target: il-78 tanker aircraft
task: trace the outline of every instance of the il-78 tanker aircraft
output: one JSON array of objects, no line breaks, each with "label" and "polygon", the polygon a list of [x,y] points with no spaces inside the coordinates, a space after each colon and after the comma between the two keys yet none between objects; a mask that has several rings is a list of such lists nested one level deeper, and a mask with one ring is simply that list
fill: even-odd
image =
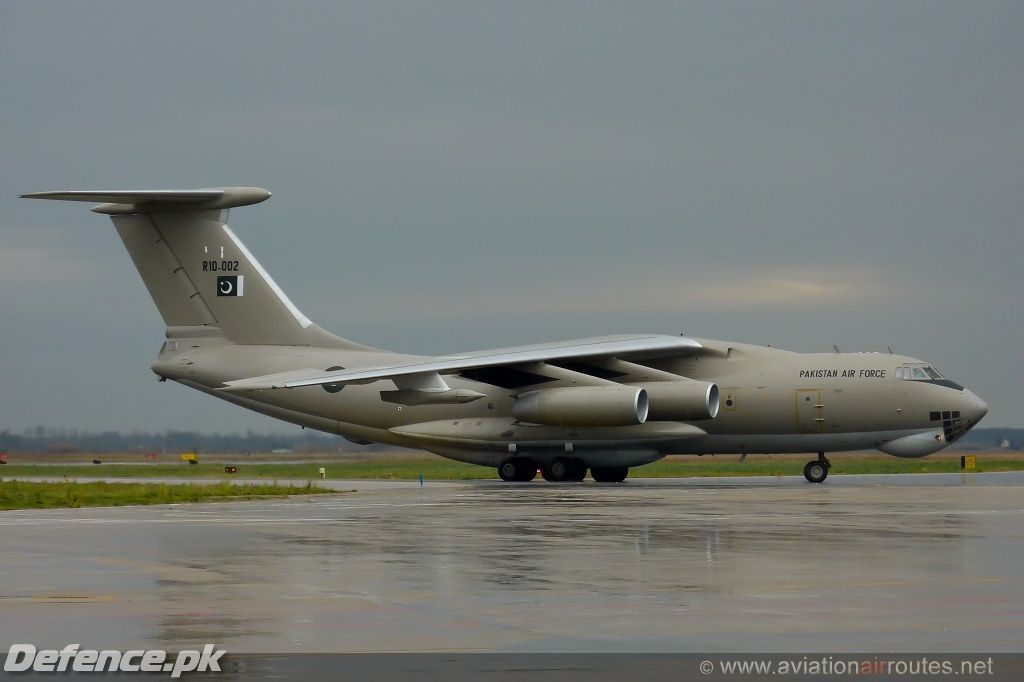
[{"label": "il-78 tanker aircraft", "polygon": [[680,336],[646,334],[609,336],[428,357],[393,353],[365,346],[328,333],[300,312],[228,226],[228,209],[263,202],[271,193],[259,188],[231,187],[180,191],[63,191],[26,194],[30,198],[100,202],[92,211],[109,215],[166,324],[166,339],[151,369],[159,376],[278,419],[341,436],[360,444],[381,443],[424,449],[452,459],[494,467],[505,481],[530,481],[539,470],[548,481],[582,481],[588,470],[596,482],[622,482],[630,469],[673,454],[817,452],[803,470],[808,481],[824,482],[831,466],[824,453],[875,448],[898,457],[920,457],[943,449],[973,427],[987,413],[985,402],[923,361],[889,353],[797,353],[774,348]]}]

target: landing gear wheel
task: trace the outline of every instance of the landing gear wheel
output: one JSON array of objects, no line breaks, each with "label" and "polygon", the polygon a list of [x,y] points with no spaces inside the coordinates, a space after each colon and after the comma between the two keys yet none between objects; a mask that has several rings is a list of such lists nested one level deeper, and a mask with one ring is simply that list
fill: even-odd
[{"label": "landing gear wheel", "polygon": [[527,482],[532,480],[536,474],[536,465],[532,460],[522,457],[506,459],[498,468],[498,473],[502,480],[512,482]]},{"label": "landing gear wheel", "polygon": [[575,481],[582,481],[586,474],[586,466],[582,461],[574,458],[568,458],[558,457],[549,464],[542,466],[541,473],[545,480],[552,482]]},{"label": "landing gear wheel", "polygon": [[587,472],[587,467],[583,460],[577,459],[573,460],[573,469],[568,480],[577,482],[581,482],[586,478]]},{"label": "landing gear wheel", "polygon": [[819,453],[818,459],[807,462],[804,468],[804,475],[807,480],[812,483],[821,483],[827,478],[828,472],[831,465],[829,461],[825,458],[824,453]]},{"label": "landing gear wheel", "polygon": [[628,467],[591,467],[591,476],[595,482],[601,482],[616,483],[624,481],[628,474]]}]

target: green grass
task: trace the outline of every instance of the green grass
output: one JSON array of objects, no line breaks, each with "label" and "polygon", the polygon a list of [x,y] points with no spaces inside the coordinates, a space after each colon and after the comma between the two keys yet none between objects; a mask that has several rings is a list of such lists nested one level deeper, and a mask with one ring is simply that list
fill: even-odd
[{"label": "green grass", "polygon": [[[136,478],[157,477],[219,479],[236,478],[273,480],[288,479],[310,480],[319,478],[318,469],[323,466],[329,479],[379,479],[416,480],[420,474],[431,480],[465,480],[497,477],[494,469],[467,464],[432,456],[393,457],[383,456],[379,458],[347,459],[331,462],[297,463],[238,463],[237,474],[224,474],[223,464],[123,464],[38,466],[29,464],[9,464],[0,468],[0,476],[31,476]],[[742,462],[734,455],[711,457],[671,457],[630,471],[631,477],[752,476],[801,475],[804,464],[810,457],[752,455]],[[843,454],[832,454],[833,473],[866,474],[959,472],[959,457],[900,459],[881,455]],[[1024,458],[979,457],[977,471],[1001,471],[1024,470]]]},{"label": "green grass", "polygon": [[246,500],[257,498],[328,493],[333,491],[315,487],[311,482],[305,486],[255,485],[234,485],[228,482],[208,484],[115,483],[99,482],[42,482],[7,480],[0,482],[0,510],[23,509],[72,508],[95,506],[116,506],[211,501]]},{"label": "green grass", "polygon": [[476,466],[438,457],[425,457],[412,457],[351,460],[326,463],[285,463],[237,464],[237,474],[225,474],[223,464],[201,463],[194,465],[184,464],[152,464],[128,465],[122,464],[37,466],[29,464],[9,464],[0,469],[0,476],[106,477],[113,478],[159,477],[168,478],[228,479],[233,478],[278,480],[283,479],[311,480],[320,478],[318,471],[323,466],[329,479],[416,479],[421,474],[435,480],[461,480],[485,478],[496,476],[494,469]]},{"label": "green grass", "polygon": [[[719,457],[668,458],[631,471],[629,476],[658,478],[667,477],[714,476],[757,476],[802,475],[804,465],[812,456],[798,458],[752,455],[740,463],[737,456]],[[932,459],[928,458],[908,459],[854,456],[845,457],[841,454],[833,454],[829,459],[833,466],[831,473],[844,474],[948,473],[960,473],[959,458]],[[1024,470],[1024,461],[1017,459],[991,459],[978,457],[975,472],[1013,471]]]}]

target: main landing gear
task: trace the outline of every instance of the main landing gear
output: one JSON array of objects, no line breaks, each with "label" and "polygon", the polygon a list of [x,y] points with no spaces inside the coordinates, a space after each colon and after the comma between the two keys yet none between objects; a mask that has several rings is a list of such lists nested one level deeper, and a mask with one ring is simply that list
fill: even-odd
[{"label": "main landing gear", "polygon": [[[570,457],[560,457],[547,464],[540,467],[541,473],[545,480],[553,482],[582,482],[588,473],[586,464],[582,459]],[[527,457],[513,457],[503,461],[497,470],[502,480],[510,482],[527,482],[533,480],[537,472],[538,466],[533,460]],[[595,482],[616,483],[624,481],[628,475],[629,467],[591,467],[590,472]]]},{"label": "main landing gear", "polygon": [[831,465],[825,456],[825,452],[818,452],[818,459],[807,462],[804,468],[804,475],[807,480],[812,483],[822,483],[826,478]]}]

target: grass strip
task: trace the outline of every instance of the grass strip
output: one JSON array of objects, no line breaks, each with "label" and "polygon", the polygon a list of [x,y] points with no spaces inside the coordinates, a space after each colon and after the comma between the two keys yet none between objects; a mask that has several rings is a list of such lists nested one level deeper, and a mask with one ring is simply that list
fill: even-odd
[{"label": "grass strip", "polygon": [[235,485],[229,482],[206,484],[190,484],[79,482],[45,482],[14,480],[0,481],[0,510],[23,509],[72,508],[98,506],[115,506],[246,500],[269,497],[331,493],[336,491],[319,488],[312,483],[302,486],[284,486],[272,484]]},{"label": "grass strip", "polygon": [[[328,479],[372,479],[415,480],[422,474],[427,480],[463,480],[497,478],[494,469],[433,457],[404,457],[400,458],[365,459],[324,463],[239,463],[235,474],[224,473],[224,464],[118,464],[37,466],[29,464],[10,464],[0,468],[0,476],[29,476],[139,478],[151,477],[221,479],[237,478],[277,480],[287,479],[314,480],[319,478],[318,469],[323,466]],[[633,478],[802,475],[804,463],[813,457],[751,455],[743,462],[736,456],[673,456],[648,465],[631,469],[630,474]],[[958,458],[899,459],[886,456],[859,456],[838,454],[831,455],[832,474],[953,473],[960,471]],[[987,472],[1024,470],[1024,459],[977,457],[977,472]]]}]

